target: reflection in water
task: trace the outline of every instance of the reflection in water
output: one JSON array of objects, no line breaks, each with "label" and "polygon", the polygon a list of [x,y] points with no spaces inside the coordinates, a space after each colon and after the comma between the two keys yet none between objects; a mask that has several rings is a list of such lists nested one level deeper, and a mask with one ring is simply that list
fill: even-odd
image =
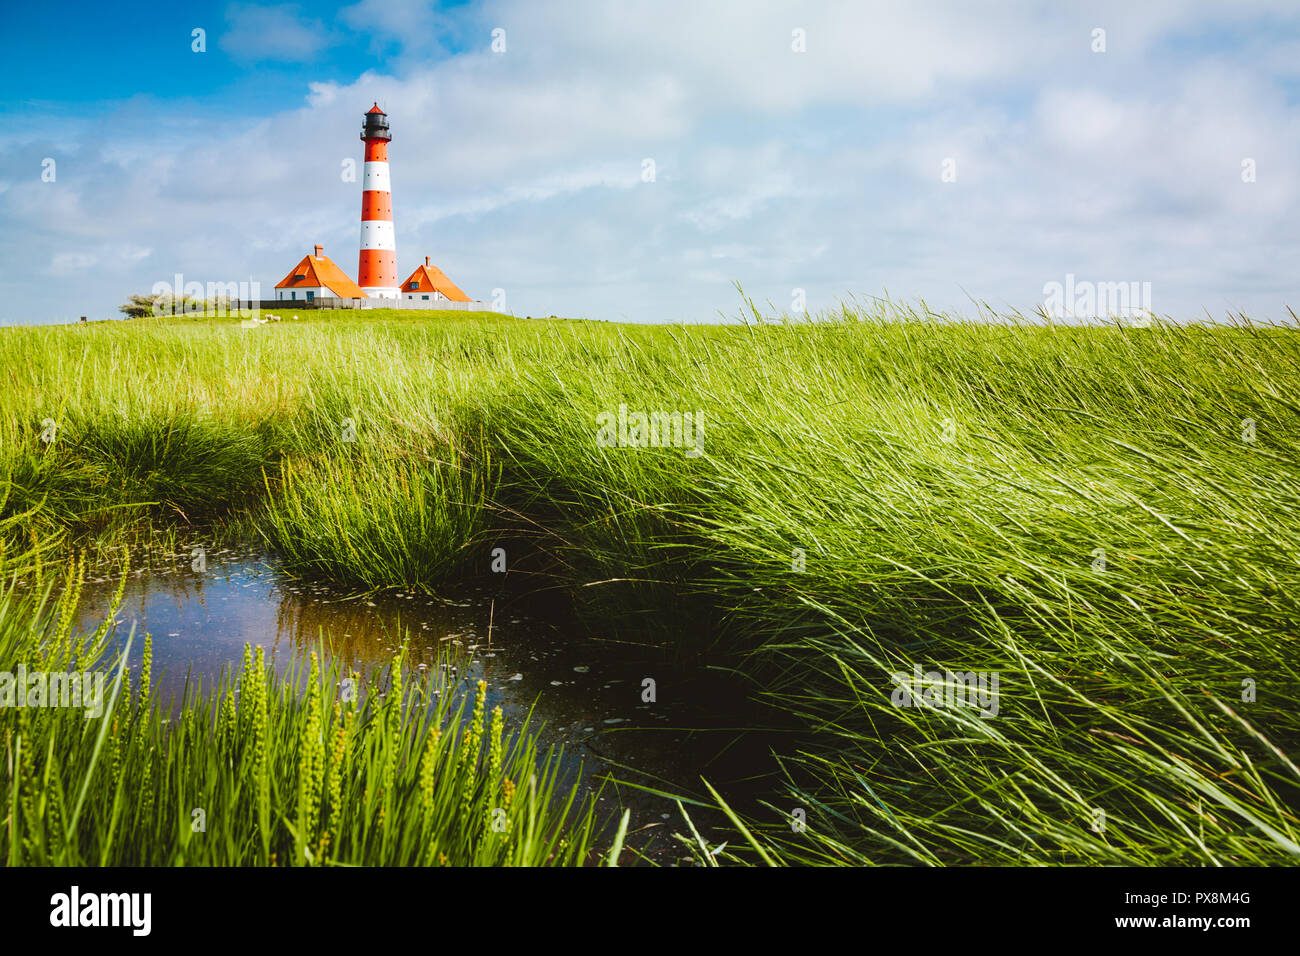
[{"label": "reflection in water", "polygon": [[[713,779],[751,775],[761,747],[733,732],[682,729],[736,724],[705,713],[714,696],[705,691],[673,692],[686,686],[669,668],[613,655],[574,635],[574,625],[529,616],[520,609],[526,601],[466,587],[451,596],[403,595],[351,595],[283,575],[265,554],[253,551],[210,552],[204,571],[193,571],[188,553],[171,556],[130,573],[110,647],[119,654],[134,624],[137,630],[128,664],[138,670],[146,631],[152,636],[154,680],[163,701],[180,699],[187,679],[210,689],[222,673],[238,669],[245,643],[264,647],[268,662],[283,674],[314,650],[366,676],[384,668],[406,639],[409,667],[421,672],[446,666],[457,693],[469,693],[480,678],[488,683],[488,707],[501,705],[509,727],[518,728],[530,711],[543,748],[564,749],[566,772],[598,791],[601,810],[632,809],[632,845],[663,863],[681,855],[669,832],[682,824],[671,802],[609,779],[609,775],[676,792],[696,791],[701,773]],[[86,583],[78,624],[89,631],[101,622],[119,582],[115,574],[102,571]],[[653,704],[642,701],[642,679],[655,677],[659,697]],[[748,761],[739,773],[716,762]]]}]

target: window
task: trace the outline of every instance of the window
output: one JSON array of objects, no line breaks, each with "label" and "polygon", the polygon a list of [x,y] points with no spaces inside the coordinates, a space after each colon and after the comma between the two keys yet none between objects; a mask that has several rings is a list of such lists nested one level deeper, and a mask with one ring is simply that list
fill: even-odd
[{"label": "window", "polygon": [[306,301],[314,301],[314,291],[309,290],[305,292]]},{"label": "window", "polygon": [[295,289],[290,291],[290,296],[291,300],[295,300],[296,298],[296,293]]},{"label": "window", "polygon": [[422,298],[424,300],[428,300],[429,298],[429,296],[427,295],[423,295]]}]

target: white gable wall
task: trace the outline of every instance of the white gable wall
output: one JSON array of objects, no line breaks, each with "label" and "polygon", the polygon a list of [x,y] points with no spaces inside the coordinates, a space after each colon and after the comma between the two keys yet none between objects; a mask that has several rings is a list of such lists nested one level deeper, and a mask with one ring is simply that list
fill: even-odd
[{"label": "white gable wall", "polygon": [[297,287],[289,289],[276,289],[276,299],[287,301],[306,301],[308,291],[313,294],[310,298],[331,297],[335,295],[332,291],[325,287]]}]

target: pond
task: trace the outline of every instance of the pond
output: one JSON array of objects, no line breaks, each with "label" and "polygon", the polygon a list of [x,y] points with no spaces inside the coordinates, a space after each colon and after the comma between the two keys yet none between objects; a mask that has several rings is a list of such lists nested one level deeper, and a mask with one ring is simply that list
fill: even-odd
[{"label": "pond", "polygon": [[[589,637],[571,618],[537,596],[461,586],[435,596],[403,593],[357,594],[293,578],[278,569],[273,558],[260,550],[234,548],[207,552],[203,569],[195,571],[189,552],[134,557],[109,647],[120,653],[134,624],[136,633],[128,664],[138,672],[145,631],[152,637],[154,682],[163,701],[180,700],[188,674],[210,689],[222,672],[238,670],[246,643],[264,648],[267,661],[283,673],[315,649],[364,675],[385,666],[406,636],[410,668],[452,667],[454,693],[471,695],[479,678],[488,684],[488,708],[501,705],[509,728],[517,729],[530,712],[542,749],[562,750],[564,775],[597,795],[598,812],[603,820],[631,810],[628,845],[652,861],[670,864],[686,857],[673,832],[685,829],[673,802],[628,783],[698,796],[702,774],[713,784],[755,779],[755,765],[768,766],[764,741],[738,727],[735,694],[712,679],[667,664],[658,656]],[[86,581],[78,624],[92,630],[105,616],[120,579],[117,570],[99,569]],[[691,809],[692,818],[705,836],[721,821],[717,814]],[[656,680],[656,701],[642,700],[643,679]]]}]

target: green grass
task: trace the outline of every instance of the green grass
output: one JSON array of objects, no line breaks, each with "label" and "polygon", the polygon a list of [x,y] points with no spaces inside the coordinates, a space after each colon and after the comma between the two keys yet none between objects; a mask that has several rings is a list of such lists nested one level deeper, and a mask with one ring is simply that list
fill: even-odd
[{"label": "green grass", "polygon": [[21,661],[30,673],[98,671],[107,675],[102,716],[88,720],[82,708],[0,708],[0,726],[8,756],[0,781],[5,817],[0,833],[0,859],[8,865],[454,865],[575,865],[592,857],[593,802],[560,785],[557,755],[540,753],[526,726],[512,741],[498,708],[485,715],[485,686],[481,682],[469,715],[449,703],[453,695],[435,679],[408,686],[399,657],[386,672],[364,679],[317,665],[316,653],[303,669],[279,677],[266,665],[262,649],[245,648],[243,667],[206,693],[191,685],[174,713],[152,691],[149,643],[134,689],[119,660],[102,660],[107,624],[94,634],[76,635],[70,631],[78,590],[74,583],[56,602],[9,590],[0,595],[0,664],[12,673]]},{"label": "green grass", "polygon": [[488,469],[411,452],[379,454],[362,446],[354,452],[303,460],[285,458],[279,473],[279,487],[270,492],[277,505],[267,511],[260,526],[263,537],[287,565],[303,573],[327,576],[340,582],[373,589],[402,585],[411,590],[444,581],[479,557],[473,546],[487,528]]},{"label": "green grass", "polygon": [[[639,327],[502,318],[300,314],[300,319],[245,332],[227,321],[148,321],[90,328],[2,330],[0,348],[13,383],[0,400],[0,537],[10,552],[31,555],[36,541],[114,542],[135,530],[191,521],[249,522],[293,569],[357,585],[436,588],[441,581],[487,573],[487,550],[499,539],[541,551],[585,618],[611,636],[664,643],[737,671],[797,734],[783,761],[787,784],[744,812],[748,836],[731,842],[725,860],[822,863],[1232,865],[1295,862],[1300,855],[1300,688],[1294,624],[1300,616],[1299,348],[1292,328],[1186,325],[1061,327],[958,319],[881,302],[813,322],[759,322],[727,327]],[[1001,709],[992,720],[962,709],[894,707],[890,674],[911,669],[998,672]],[[673,448],[604,448],[595,441],[597,414],[619,407],[705,413],[704,457]],[[62,425],[53,444],[39,438],[45,417]]]}]

